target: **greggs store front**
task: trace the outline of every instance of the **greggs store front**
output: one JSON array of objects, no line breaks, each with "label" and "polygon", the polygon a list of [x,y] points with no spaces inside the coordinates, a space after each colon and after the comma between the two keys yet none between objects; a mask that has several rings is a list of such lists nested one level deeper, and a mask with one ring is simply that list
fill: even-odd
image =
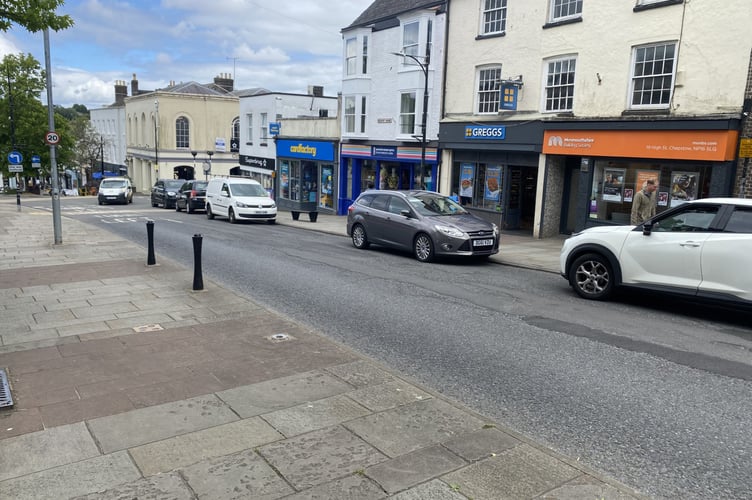
[{"label": "greggs store front", "polygon": [[[605,130],[587,129],[553,129],[549,126],[544,132],[542,151],[546,156],[546,192],[542,220],[547,222],[540,230],[541,237],[571,233],[593,225],[618,224],[629,224],[633,197],[643,187],[648,179],[653,179],[658,187],[656,191],[657,213],[691,200],[716,196],[732,196],[735,177],[735,159],[738,135],[738,123],[733,120],[707,120],[700,122],[633,122],[634,129]],[[677,123],[692,125],[692,129],[677,129]],[[624,122],[617,122],[624,127],[628,125]]]}]

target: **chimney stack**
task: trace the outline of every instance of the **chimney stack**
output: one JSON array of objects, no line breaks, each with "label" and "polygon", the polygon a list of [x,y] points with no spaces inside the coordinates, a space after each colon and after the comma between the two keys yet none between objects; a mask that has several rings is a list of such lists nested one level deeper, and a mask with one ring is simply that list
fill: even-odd
[{"label": "chimney stack", "polygon": [[234,81],[231,74],[223,73],[214,78],[214,84],[218,86],[227,92],[232,92],[234,89]]},{"label": "chimney stack", "polygon": [[131,96],[135,96],[139,94],[138,83],[138,81],[135,73],[134,72],[132,77],[131,84]]},{"label": "chimney stack", "polygon": [[114,85],[115,95],[115,105],[124,105],[124,100],[127,96],[127,86],[125,81],[121,80],[116,80]]}]

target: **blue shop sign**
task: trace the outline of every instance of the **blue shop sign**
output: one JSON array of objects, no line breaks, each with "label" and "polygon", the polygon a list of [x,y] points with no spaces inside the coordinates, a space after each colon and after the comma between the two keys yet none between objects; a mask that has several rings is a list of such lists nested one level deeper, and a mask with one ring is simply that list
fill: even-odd
[{"label": "blue shop sign", "polygon": [[379,158],[383,158],[392,159],[397,157],[397,147],[391,146],[372,146],[372,157]]},{"label": "blue shop sign", "polygon": [[280,123],[276,122],[270,122],[269,125],[269,134],[273,136],[275,136],[279,135],[280,131]]},{"label": "blue shop sign", "polygon": [[504,140],[505,138],[506,127],[499,125],[474,125],[465,127],[465,140]]},{"label": "blue shop sign", "polygon": [[277,156],[282,157],[306,159],[325,161],[334,161],[334,145],[330,142],[309,141],[277,140]]}]

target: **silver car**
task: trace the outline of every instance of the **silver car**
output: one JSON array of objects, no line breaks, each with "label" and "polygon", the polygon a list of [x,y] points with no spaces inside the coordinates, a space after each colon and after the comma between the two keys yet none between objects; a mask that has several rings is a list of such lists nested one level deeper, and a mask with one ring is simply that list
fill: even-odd
[{"label": "silver car", "polygon": [[424,191],[395,191],[369,190],[360,195],[348,209],[347,232],[356,248],[366,249],[371,243],[410,251],[418,261],[427,262],[440,255],[480,256],[487,257],[499,252],[499,228],[494,224],[472,214],[450,198],[434,192]]}]

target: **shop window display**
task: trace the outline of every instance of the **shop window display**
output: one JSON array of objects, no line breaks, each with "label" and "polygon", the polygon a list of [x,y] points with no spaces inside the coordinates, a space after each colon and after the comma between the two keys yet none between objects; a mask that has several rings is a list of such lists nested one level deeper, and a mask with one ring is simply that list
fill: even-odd
[{"label": "shop window display", "polygon": [[632,204],[635,194],[643,188],[648,179],[652,179],[657,187],[655,194],[656,214],[690,200],[707,197],[710,169],[708,165],[672,164],[656,164],[600,160],[595,162],[595,167],[589,209],[589,218],[601,221],[606,221],[619,224],[629,224]]},{"label": "shop window display", "polygon": [[462,162],[455,164],[452,187],[453,195],[458,196],[462,205],[492,210],[496,210],[501,202],[503,171],[502,166],[483,163]]}]

